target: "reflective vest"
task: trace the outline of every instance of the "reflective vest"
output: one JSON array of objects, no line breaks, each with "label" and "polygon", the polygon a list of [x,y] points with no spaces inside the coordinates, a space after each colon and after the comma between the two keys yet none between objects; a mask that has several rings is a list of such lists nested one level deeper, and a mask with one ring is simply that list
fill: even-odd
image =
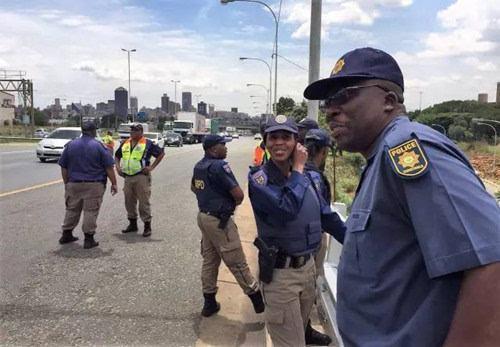
[{"label": "reflective vest", "polygon": [[114,141],[111,135],[105,135],[102,139],[104,144],[109,148],[112,149],[114,148]]},{"label": "reflective vest", "polygon": [[259,143],[256,147],[254,151],[254,157],[253,162],[254,166],[260,166],[266,163],[270,158],[270,154],[268,150],[264,148],[262,148],[262,143]]},{"label": "reflective vest", "polygon": [[272,215],[265,218],[256,213],[255,216],[257,226],[258,234],[268,246],[275,246],[289,255],[297,256],[311,253],[316,251],[320,244],[322,235],[320,202],[312,184],[313,183],[309,183],[296,219],[287,222],[283,226],[281,223],[273,222]]},{"label": "reflective vest", "polygon": [[147,141],[145,137],[142,137],[137,143],[135,147],[131,150],[131,140],[130,138],[125,141],[122,147],[122,157],[120,165],[123,173],[130,176],[134,175],[142,171],[144,164],[143,158],[146,152],[147,145]]},{"label": "reflective vest", "polygon": [[198,202],[198,204],[200,211],[215,213],[233,213],[235,208],[235,203],[233,198],[229,191],[225,191],[216,185],[214,183],[211,179],[209,172],[210,166],[221,159],[217,159],[209,158],[205,157],[195,165],[193,175],[193,184]]}]

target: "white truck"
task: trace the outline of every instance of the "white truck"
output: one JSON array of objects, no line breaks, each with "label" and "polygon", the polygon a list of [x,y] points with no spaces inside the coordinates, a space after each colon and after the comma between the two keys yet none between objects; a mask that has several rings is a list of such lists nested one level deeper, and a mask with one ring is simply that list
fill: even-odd
[{"label": "white truck", "polygon": [[134,124],[141,124],[144,132],[149,132],[149,125],[146,123],[134,123],[130,122],[128,123],[122,123],[119,125],[118,132],[120,139],[120,141],[122,141],[129,138],[130,136],[130,126]]},{"label": "white truck", "polygon": [[184,143],[201,143],[204,137],[208,134],[206,124],[206,120],[204,116],[196,112],[177,112],[177,119],[173,123],[173,131],[181,135]]}]

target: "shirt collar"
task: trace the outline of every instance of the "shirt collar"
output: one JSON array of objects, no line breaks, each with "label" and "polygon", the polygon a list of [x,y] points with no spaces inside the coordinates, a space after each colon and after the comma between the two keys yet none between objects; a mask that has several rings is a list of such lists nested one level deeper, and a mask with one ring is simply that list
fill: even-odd
[{"label": "shirt collar", "polygon": [[382,132],[377,138],[375,141],[375,145],[374,145],[372,150],[368,156],[366,161],[370,161],[376,154],[382,150],[384,139],[388,132],[392,130],[396,124],[403,122],[409,122],[409,118],[407,116],[403,115],[399,115],[390,121],[390,123],[384,128]]}]

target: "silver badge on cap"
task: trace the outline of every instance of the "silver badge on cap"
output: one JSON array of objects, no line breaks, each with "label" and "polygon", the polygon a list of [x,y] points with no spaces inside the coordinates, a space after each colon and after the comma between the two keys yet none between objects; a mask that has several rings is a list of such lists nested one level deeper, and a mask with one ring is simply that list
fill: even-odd
[{"label": "silver badge on cap", "polygon": [[282,124],[286,123],[287,119],[288,118],[284,115],[277,115],[275,119],[275,120],[278,124]]}]

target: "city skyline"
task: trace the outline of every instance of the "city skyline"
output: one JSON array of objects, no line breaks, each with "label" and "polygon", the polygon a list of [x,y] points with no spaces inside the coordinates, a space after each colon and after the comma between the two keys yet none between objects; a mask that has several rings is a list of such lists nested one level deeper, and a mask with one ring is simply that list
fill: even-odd
[{"label": "city skyline", "polygon": [[[135,0],[115,0],[104,2],[93,0],[68,3],[61,0],[27,0],[0,4],[0,12],[4,25],[0,38],[3,44],[0,50],[0,68],[26,71],[34,83],[36,107],[44,108],[57,98],[95,104],[112,98],[115,87],[128,85],[127,58],[121,47],[138,49],[131,57],[131,89],[141,105],[160,106],[160,96],[166,92],[173,100],[174,92],[173,79],[182,81],[177,86],[178,103],[182,92],[189,91],[222,109],[237,107],[244,112],[255,114],[249,95],[261,92],[245,87],[247,83],[267,84],[269,75],[262,63],[238,60],[239,56],[254,56],[270,61],[274,28],[272,18],[262,7],[246,3],[232,3],[225,6],[214,0],[152,1],[145,4]],[[476,99],[479,93],[494,95],[499,74],[500,48],[500,27],[494,19],[500,17],[500,2],[491,0],[477,2],[470,0],[445,1],[379,0],[370,1],[323,1],[323,24],[321,77],[326,77],[339,56],[348,50],[363,46],[374,46],[394,54],[405,74],[406,86],[405,99],[409,110],[418,109],[421,97],[423,107],[451,99]],[[308,66],[309,0],[288,0],[283,2],[280,27],[280,54],[302,66]],[[278,71],[278,96],[292,97],[296,101],[302,101],[302,93],[307,83],[307,72],[281,59]],[[279,0],[267,2],[277,11]]]}]

